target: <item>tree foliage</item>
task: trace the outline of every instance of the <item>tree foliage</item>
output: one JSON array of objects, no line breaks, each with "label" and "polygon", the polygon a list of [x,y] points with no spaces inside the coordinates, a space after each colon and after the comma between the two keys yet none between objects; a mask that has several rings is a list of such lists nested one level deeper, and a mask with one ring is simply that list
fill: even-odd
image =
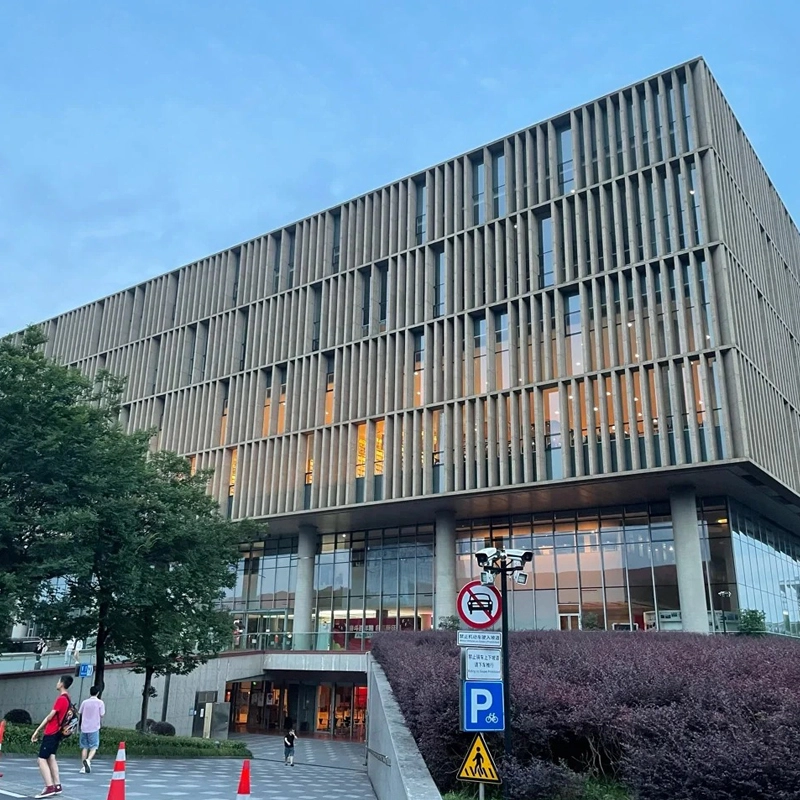
[{"label": "tree foliage", "polygon": [[190,474],[189,461],[172,453],[150,453],[150,432],[125,433],[117,421],[121,383],[103,375],[96,383],[43,357],[41,336],[30,330],[21,345],[0,344],[0,586],[7,616],[21,606],[53,635],[96,640],[98,685],[103,686],[105,658],[113,655],[131,659],[145,675],[145,699],[149,698],[150,681],[155,674],[187,673],[222,647],[230,630],[229,618],[219,610],[222,590],[232,584],[240,538],[251,530],[220,517],[216,501],[206,493],[210,473]]},{"label": "tree foliage", "polygon": [[100,439],[114,428],[121,383],[104,374],[94,384],[76,371],[62,367],[44,357],[41,347],[45,341],[40,331],[31,328],[17,345],[7,339],[0,342],[0,627],[7,628],[17,615],[19,607],[33,596],[38,585],[47,575],[47,565],[37,562],[38,555],[46,545],[53,545],[55,553],[63,553],[75,517],[82,515],[86,502],[86,487],[93,477],[94,452]]}]

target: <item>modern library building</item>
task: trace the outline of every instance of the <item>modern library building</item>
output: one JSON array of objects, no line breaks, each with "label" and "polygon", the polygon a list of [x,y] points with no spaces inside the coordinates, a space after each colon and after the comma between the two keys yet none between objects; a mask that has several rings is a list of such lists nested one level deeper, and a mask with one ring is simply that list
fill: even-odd
[{"label": "modern library building", "polygon": [[[741,609],[761,609],[773,634],[800,635],[800,234],[703,59],[695,59],[389,185],[43,323],[49,355],[90,375],[103,368],[128,378],[123,414],[128,429],[154,427],[159,447],[184,453],[195,468],[214,468],[212,491],[229,517],[264,520],[264,535],[243,549],[236,587],[225,600],[234,617],[234,648],[363,651],[378,630],[430,630],[454,614],[457,590],[479,572],[474,551],[501,544],[533,551],[528,584],[510,587],[510,622],[517,630],[601,628],[645,635],[664,630],[735,631]],[[359,736],[365,692],[356,677],[316,674],[261,677],[230,685],[235,724],[267,729],[309,707],[306,729]]]}]

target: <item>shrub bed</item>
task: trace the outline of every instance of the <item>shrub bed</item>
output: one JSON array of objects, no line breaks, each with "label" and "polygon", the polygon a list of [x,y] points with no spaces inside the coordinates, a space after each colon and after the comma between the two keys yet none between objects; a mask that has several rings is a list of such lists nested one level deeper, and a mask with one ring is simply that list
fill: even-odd
[{"label": "shrub bed", "polygon": [[[113,758],[121,741],[126,742],[126,756],[131,757],[202,758],[219,757],[248,758],[252,755],[242,742],[234,741],[224,741],[217,744],[213,741],[198,738],[142,734],[132,730],[109,727],[102,729],[99,754]],[[28,754],[33,756],[38,753],[39,745],[31,743],[30,738],[35,729],[35,725],[20,725],[8,723],[3,746],[3,753]],[[80,757],[79,736],[76,734],[62,741],[59,750],[59,756],[70,757]]]},{"label": "shrub bed", "polygon": [[[622,783],[638,800],[788,800],[800,797],[800,769],[796,757],[800,739],[800,645],[784,638],[714,637],[673,634],[522,632],[510,636],[513,758],[500,767],[513,780],[515,797],[572,798],[590,793],[584,777],[597,776]],[[443,792],[458,788],[455,777],[471,737],[459,732],[459,651],[452,631],[417,633],[388,633],[375,636],[372,654],[385,669],[406,719],[437,784]],[[498,757],[502,754],[502,737],[490,736],[489,746]]]}]

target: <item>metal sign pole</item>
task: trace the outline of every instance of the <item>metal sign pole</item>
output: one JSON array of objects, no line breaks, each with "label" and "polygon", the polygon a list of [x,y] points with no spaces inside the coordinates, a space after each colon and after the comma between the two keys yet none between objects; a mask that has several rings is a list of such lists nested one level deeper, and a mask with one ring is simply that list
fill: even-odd
[{"label": "metal sign pole", "polygon": [[511,707],[509,648],[508,602],[507,589],[507,563],[505,559],[501,561],[500,575],[501,579],[502,614],[502,645],[501,649],[504,691],[504,714],[505,718],[504,735],[504,747],[506,756],[510,757],[512,752]]},{"label": "metal sign pole", "polygon": [[479,800],[485,800],[485,784],[483,783],[479,783]]}]

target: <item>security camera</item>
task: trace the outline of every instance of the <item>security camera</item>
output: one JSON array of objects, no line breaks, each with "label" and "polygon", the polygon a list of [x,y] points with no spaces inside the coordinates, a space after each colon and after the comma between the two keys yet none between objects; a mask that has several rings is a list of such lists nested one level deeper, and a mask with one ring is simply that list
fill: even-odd
[{"label": "security camera", "polygon": [[517,549],[507,549],[505,552],[506,557],[510,559],[519,561],[524,564],[532,561],[533,557],[532,551]]},{"label": "security camera", "polygon": [[495,579],[494,575],[490,572],[486,571],[482,571],[480,574],[480,581],[482,585],[494,585]]},{"label": "security camera", "polygon": [[475,553],[475,557],[477,562],[480,567],[485,567],[500,557],[500,552],[497,548],[489,547],[481,550]]},{"label": "security camera", "polygon": [[521,571],[519,571],[514,573],[513,579],[516,584],[523,586],[527,585],[528,579],[528,574]]}]

